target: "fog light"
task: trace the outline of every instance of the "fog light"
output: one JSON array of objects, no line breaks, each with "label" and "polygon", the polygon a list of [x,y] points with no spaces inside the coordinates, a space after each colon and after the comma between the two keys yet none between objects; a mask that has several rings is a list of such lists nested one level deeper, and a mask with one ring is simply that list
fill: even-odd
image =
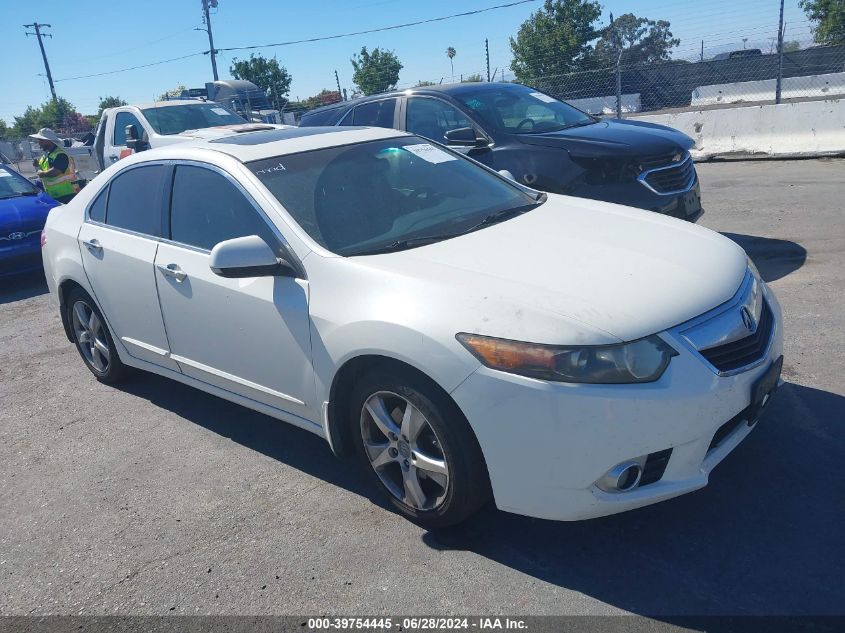
[{"label": "fog light", "polygon": [[599,488],[607,492],[626,492],[632,490],[639,484],[642,474],[642,466],[638,461],[632,460],[628,460],[615,466],[606,473],[596,484]]}]

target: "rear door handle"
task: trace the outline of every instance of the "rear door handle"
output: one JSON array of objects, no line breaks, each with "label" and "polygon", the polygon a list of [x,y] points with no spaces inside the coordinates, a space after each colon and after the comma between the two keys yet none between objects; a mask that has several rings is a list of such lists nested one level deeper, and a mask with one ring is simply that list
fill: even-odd
[{"label": "rear door handle", "polygon": [[93,239],[83,241],[83,245],[96,252],[102,252],[103,248],[99,242],[96,238],[91,238]]},{"label": "rear door handle", "polygon": [[157,267],[164,275],[172,278],[181,283],[188,275],[176,264],[171,264],[165,265],[157,265]]}]

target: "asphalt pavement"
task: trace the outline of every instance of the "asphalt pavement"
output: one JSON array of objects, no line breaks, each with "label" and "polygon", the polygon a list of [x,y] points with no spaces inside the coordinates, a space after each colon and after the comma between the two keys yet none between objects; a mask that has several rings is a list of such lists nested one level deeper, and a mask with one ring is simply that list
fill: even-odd
[{"label": "asphalt pavement", "polygon": [[152,375],[140,375],[116,389],[92,379],[63,332],[40,277],[0,281],[0,614],[524,614],[644,614],[660,619],[692,614],[844,614],[845,524],[845,275],[845,160],[713,162],[698,166],[706,212],[700,223],[728,235],[746,248],[781,301],[785,317],[785,384],[756,430],[713,473],[708,488],[656,506],[589,522],[559,523],[524,518],[488,508],[461,529],[429,533],[388,510],[359,469],[334,457],[320,438],[206,394]]}]

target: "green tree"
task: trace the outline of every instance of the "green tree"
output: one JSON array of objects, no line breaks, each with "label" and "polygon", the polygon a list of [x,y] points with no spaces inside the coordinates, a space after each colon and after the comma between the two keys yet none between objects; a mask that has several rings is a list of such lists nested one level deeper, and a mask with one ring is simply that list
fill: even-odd
[{"label": "green tree", "polygon": [[22,115],[14,117],[13,136],[18,138],[25,137],[36,132],[40,128],[39,121],[40,110],[32,106],[28,106]]},{"label": "green tree", "polygon": [[788,41],[784,43],[784,53],[791,53],[799,51],[801,48],[800,42],[795,40],[791,40],[793,41]]},{"label": "green tree", "polygon": [[834,45],[845,44],[845,0],[800,0],[799,4],[804,10],[809,20],[815,23],[814,30],[814,38],[817,44]]},{"label": "green tree", "polygon": [[187,89],[185,85],[180,83],[174,88],[166,91],[159,95],[157,100],[162,101],[166,100],[169,98],[175,98],[180,96],[183,91]]},{"label": "green tree", "polygon": [[370,54],[365,45],[360,52],[352,57],[351,62],[354,70],[353,81],[359,90],[365,95],[369,95],[394,89],[399,79],[399,73],[403,66],[393,51],[380,50],[377,46]]},{"label": "green tree", "polygon": [[51,128],[57,131],[61,129],[70,128],[75,126],[77,122],[74,115],[78,115],[75,108],[70,102],[60,96],[58,99],[45,102],[42,106],[38,118],[38,126]]},{"label": "green tree", "polygon": [[436,82],[425,80],[421,80],[413,87],[425,87],[430,86],[437,85]]},{"label": "green tree", "polygon": [[464,83],[471,82],[483,82],[484,80],[481,74],[475,73],[476,74],[471,74],[463,78],[462,80]]},{"label": "green tree", "polygon": [[612,20],[595,47],[597,58],[605,66],[615,65],[621,51],[623,65],[649,64],[670,59],[672,49],[680,44],[680,40],[673,37],[669,22],[661,20],[655,21],[629,13]]},{"label": "green tree", "polygon": [[260,55],[251,55],[248,60],[233,59],[230,71],[234,79],[250,81],[264,91],[272,104],[282,104],[286,102],[292,80],[292,76],[284,66],[280,66],[276,58],[268,59]]},{"label": "green tree", "polygon": [[591,44],[602,34],[596,25],[601,15],[601,5],[595,0],[545,0],[544,6],[529,17],[520,27],[516,37],[509,40],[513,56],[511,67],[518,82],[537,84],[537,78],[565,74],[594,68],[594,50]]},{"label": "green tree", "polygon": [[101,116],[104,109],[123,106],[127,105],[127,102],[116,96],[107,96],[105,97],[100,97],[99,107],[97,116],[97,120]]},{"label": "green tree", "polygon": [[0,118],[0,140],[5,140],[11,137],[11,131],[4,120]]}]

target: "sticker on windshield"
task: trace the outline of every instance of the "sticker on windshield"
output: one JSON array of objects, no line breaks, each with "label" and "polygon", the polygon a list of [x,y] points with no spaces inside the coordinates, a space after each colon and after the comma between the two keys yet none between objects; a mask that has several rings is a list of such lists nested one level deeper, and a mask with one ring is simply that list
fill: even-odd
[{"label": "sticker on windshield", "polygon": [[553,103],[557,101],[557,99],[547,95],[541,93],[535,92],[530,93],[530,97],[531,96],[543,102],[548,103]]},{"label": "sticker on windshield", "polygon": [[219,115],[224,116],[228,115],[229,113],[228,111],[222,108],[217,107],[213,107],[212,109],[211,107],[211,111]]},{"label": "sticker on windshield", "polygon": [[433,164],[437,164],[449,161],[456,160],[456,157],[428,143],[405,145],[403,149],[410,152],[428,162]]}]

